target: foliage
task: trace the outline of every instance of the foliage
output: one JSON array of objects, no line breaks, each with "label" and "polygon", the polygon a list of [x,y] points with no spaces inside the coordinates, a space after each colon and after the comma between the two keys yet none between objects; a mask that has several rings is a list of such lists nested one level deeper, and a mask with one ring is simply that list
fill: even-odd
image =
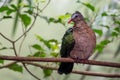
[{"label": "foliage", "polygon": [[47,69],[43,69],[44,77],[48,77],[52,74],[52,70]]},{"label": "foliage", "polygon": [[[40,36],[38,35],[36,35],[36,37],[39,41],[41,44],[37,44],[37,43],[32,45],[32,49],[33,48],[37,51],[32,55],[30,56],[40,57],[44,57],[48,56],[57,57],[59,52],[59,45],[60,43],[56,40],[54,39],[46,40]],[[45,49],[42,47],[43,45],[45,48]]]},{"label": "foliage", "polygon": [[[24,47],[24,43],[23,43],[25,39],[28,34],[27,33],[31,30],[34,25],[36,21],[36,18],[38,18],[42,19],[46,21],[46,24],[51,25],[51,23],[55,24],[59,24],[58,23],[65,27],[68,26],[67,22],[70,17],[71,17],[72,11],[71,13],[66,11],[66,13],[58,16],[53,17],[44,15],[41,15],[43,11],[49,3],[49,0],[48,3],[42,8],[41,9],[41,5],[44,5],[46,2],[46,0],[27,0],[25,1],[19,0],[15,2],[11,0],[7,3],[7,5],[0,6],[0,20],[1,22],[9,19],[12,21],[13,21],[13,25],[11,33],[13,38],[11,39],[14,39],[15,35],[20,33],[17,33],[18,27],[22,26],[22,32],[23,32],[18,38],[14,40],[10,40],[8,37],[7,39],[3,33],[3,35],[0,35],[1,36],[13,44],[15,44],[18,40],[20,43],[19,50],[18,48],[17,50],[15,45],[10,46],[7,46],[0,42],[0,52],[8,50],[13,50],[15,55],[15,53],[20,54],[22,44]],[[84,14],[89,16],[85,16],[85,19],[87,23],[92,23],[90,24],[94,31],[97,35],[98,40],[95,51],[100,53],[104,52],[105,46],[106,48],[108,44],[113,42],[115,40],[113,39],[118,39],[120,36],[120,11],[117,9],[110,8],[106,10],[101,9],[98,9],[96,4],[93,2],[81,2],[81,0],[77,0],[76,4],[82,5],[85,10],[81,13],[86,13]],[[37,41],[33,43],[30,47],[31,51],[31,53],[27,54],[31,57],[58,57],[59,55],[59,51],[61,42],[55,39],[46,39],[40,35],[35,35]],[[18,72],[22,73],[23,71],[23,66],[16,63],[9,66],[8,65],[8,69]],[[50,77],[53,73],[53,71],[48,69],[42,69],[44,76],[44,78],[46,78]],[[5,61],[6,62],[8,61],[0,60],[0,65],[5,65]],[[120,49],[118,48],[115,54],[112,55],[118,55]],[[90,14],[84,11],[88,11],[89,11],[93,14],[89,15]],[[45,63],[46,66],[50,65],[52,63]],[[77,10],[80,11],[82,10],[78,6]],[[53,65],[58,66],[58,64],[54,63],[53,64]],[[89,17],[94,17],[94,19],[93,20]],[[106,19],[106,20],[103,19],[107,18]],[[70,24],[73,25],[73,24],[74,23]],[[20,24],[20,26],[17,25]],[[9,28],[8,26],[7,28]],[[104,36],[104,40],[103,38]],[[6,53],[5,55],[7,55]],[[98,5],[98,2],[97,3]],[[110,7],[110,4],[109,5]],[[94,15],[95,14],[97,15]],[[1,31],[0,33],[1,34]]]},{"label": "foliage", "polygon": [[14,64],[8,67],[8,68],[14,71],[21,72],[22,74],[23,70],[23,67],[22,66],[17,64]]}]

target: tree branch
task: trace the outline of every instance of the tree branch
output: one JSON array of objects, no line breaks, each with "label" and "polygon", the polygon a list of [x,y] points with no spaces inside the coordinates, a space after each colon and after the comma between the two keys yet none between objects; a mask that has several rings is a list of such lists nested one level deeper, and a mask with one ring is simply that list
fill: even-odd
[{"label": "tree branch", "polygon": [[3,60],[7,60],[20,61],[29,61],[42,62],[69,62],[80,63],[94,65],[104,66],[113,67],[120,68],[120,63],[111,62],[107,62],[103,61],[105,62],[101,61],[87,60],[80,60],[76,62],[76,61],[70,58],[45,58],[31,57],[23,57],[9,56],[0,56],[0,59]]},{"label": "tree branch", "polygon": [[[73,70],[72,73],[77,74],[86,75],[93,76],[106,77],[116,78],[117,76],[117,78],[120,77],[120,74],[113,74],[103,73],[99,73],[87,71],[79,71]],[[30,62],[22,62],[25,63],[39,67],[43,69],[49,69],[54,70],[58,70],[58,68],[54,67],[44,66],[36,63]]]},{"label": "tree branch", "polygon": [[[120,74],[116,74],[102,73],[97,73],[99,72],[95,73],[97,72],[84,71],[79,71],[73,70],[72,73],[77,74],[85,75],[92,76],[105,77],[116,78],[120,77]],[[43,69],[47,69],[56,70],[59,68],[47,66],[36,63],[25,61],[21,62],[24,64],[34,65],[33,66],[39,67]],[[18,62],[13,62],[9,64],[4,66],[0,67],[0,70],[2,68],[6,68],[13,64],[17,63]]]}]

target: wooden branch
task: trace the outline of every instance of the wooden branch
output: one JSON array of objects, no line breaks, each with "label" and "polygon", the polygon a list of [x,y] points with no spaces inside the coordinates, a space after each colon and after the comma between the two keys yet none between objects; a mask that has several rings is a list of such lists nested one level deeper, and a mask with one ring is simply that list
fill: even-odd
[{"label": "wooden branch", "polygon": [[[104,73],[97,73],[99,72],[95,73],[97,72],[84,71],[79,71],[73,70],[72,73],[76,74],[87,75],[92,76],[105,77],[118,78],[120,77],[120,74],[116,74]],[[54,67],[46,66],[39,64],[31,62],[22,62],[24,63],[32,65],[39,67],[43,69],[47,69],[54,70],[58,70],[58,68]]]},{"label": "wooden branch", "polygon": [[3,60],[7,60],[20,61],[29,61],[42,62],[69,62],[80,63],[94,65],[104,66],[113,67],[120,68],[120,63],[108,62],[99,61],[89,60],[81,60],[76,62],[76,61],[70,58],[42,58],[38,57],[40,58],[36,57],[23,57],[9,56],[0,56],[0,59]]}]

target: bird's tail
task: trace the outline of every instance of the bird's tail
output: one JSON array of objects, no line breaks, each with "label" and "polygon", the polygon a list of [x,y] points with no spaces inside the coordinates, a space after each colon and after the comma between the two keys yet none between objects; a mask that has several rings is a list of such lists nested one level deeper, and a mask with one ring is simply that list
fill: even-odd
[{"label": "bird's tail", "polygon": [[65,73],[66,74],[70,74],[68,73],[72,72],[73,67],[74,63],[68,62],[63,62],[59,65],[61,66],[58,68],[58,73],[61,74]]}]

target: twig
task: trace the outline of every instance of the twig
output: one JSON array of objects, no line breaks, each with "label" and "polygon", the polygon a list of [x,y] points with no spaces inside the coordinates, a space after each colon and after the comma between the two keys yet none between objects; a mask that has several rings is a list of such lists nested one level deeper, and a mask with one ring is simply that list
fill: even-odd
[{"label": "twig", "polygon": [[73,71],[73,73],[86,75],[97,76],[101,77],[105,77],[118,78],[119,77],[120,79],[120,74],[114,74],[102,73],[98,73],[87,71]]},{"label": "twig", "polygon": [[16,42],[20,39],[28,32],[32,29],[33,26],[36,21],[37,17],[37,15],[36,15],[34,20],[32,24],[31,25],[28,30],[25,31],[22,35],[17,38],[14,42]]},{"label": "twig", "polygon": [[40,10],[39,8],[40,13],[41,12],[48,6],[51,0],[49,0],[47,4]]},{"label": "twig", "polygon": [[0,34],[1,36],[7,40],[12,43],[13,41],[8,38],[1,33]]},{"label": "twig", "polygon": [[41,62],[69,62],[80,63],[94,65],[104,66],[113,67],[120,68],[120,63],[111,62],[107,62],[103,61],[105,62],[101,61],[87,60],[83,60],[77,61],[77,62],[70,58],[45,58],[31,57],[23,57],[9,56],[0,56],[0,59],[3,60],[8,60],[21,61],[28,61]]},{"label": "twig", "polygon": [[25,64],[24,62],[23,65],[25,69],[26,69],[28,73],[38,80],[42,80],[40,79],[29,70]]},{"label": "twig", "polygon": [[17,61],[13,62],[12,62],[2,66],[0,66],[0,69],[9,67],[10,66],[17,63]]},{"label": "twig", "polygon": [[15,56],[18,56],[17,51],[15,46],[15,42],[12,42],[13,49]]}]

